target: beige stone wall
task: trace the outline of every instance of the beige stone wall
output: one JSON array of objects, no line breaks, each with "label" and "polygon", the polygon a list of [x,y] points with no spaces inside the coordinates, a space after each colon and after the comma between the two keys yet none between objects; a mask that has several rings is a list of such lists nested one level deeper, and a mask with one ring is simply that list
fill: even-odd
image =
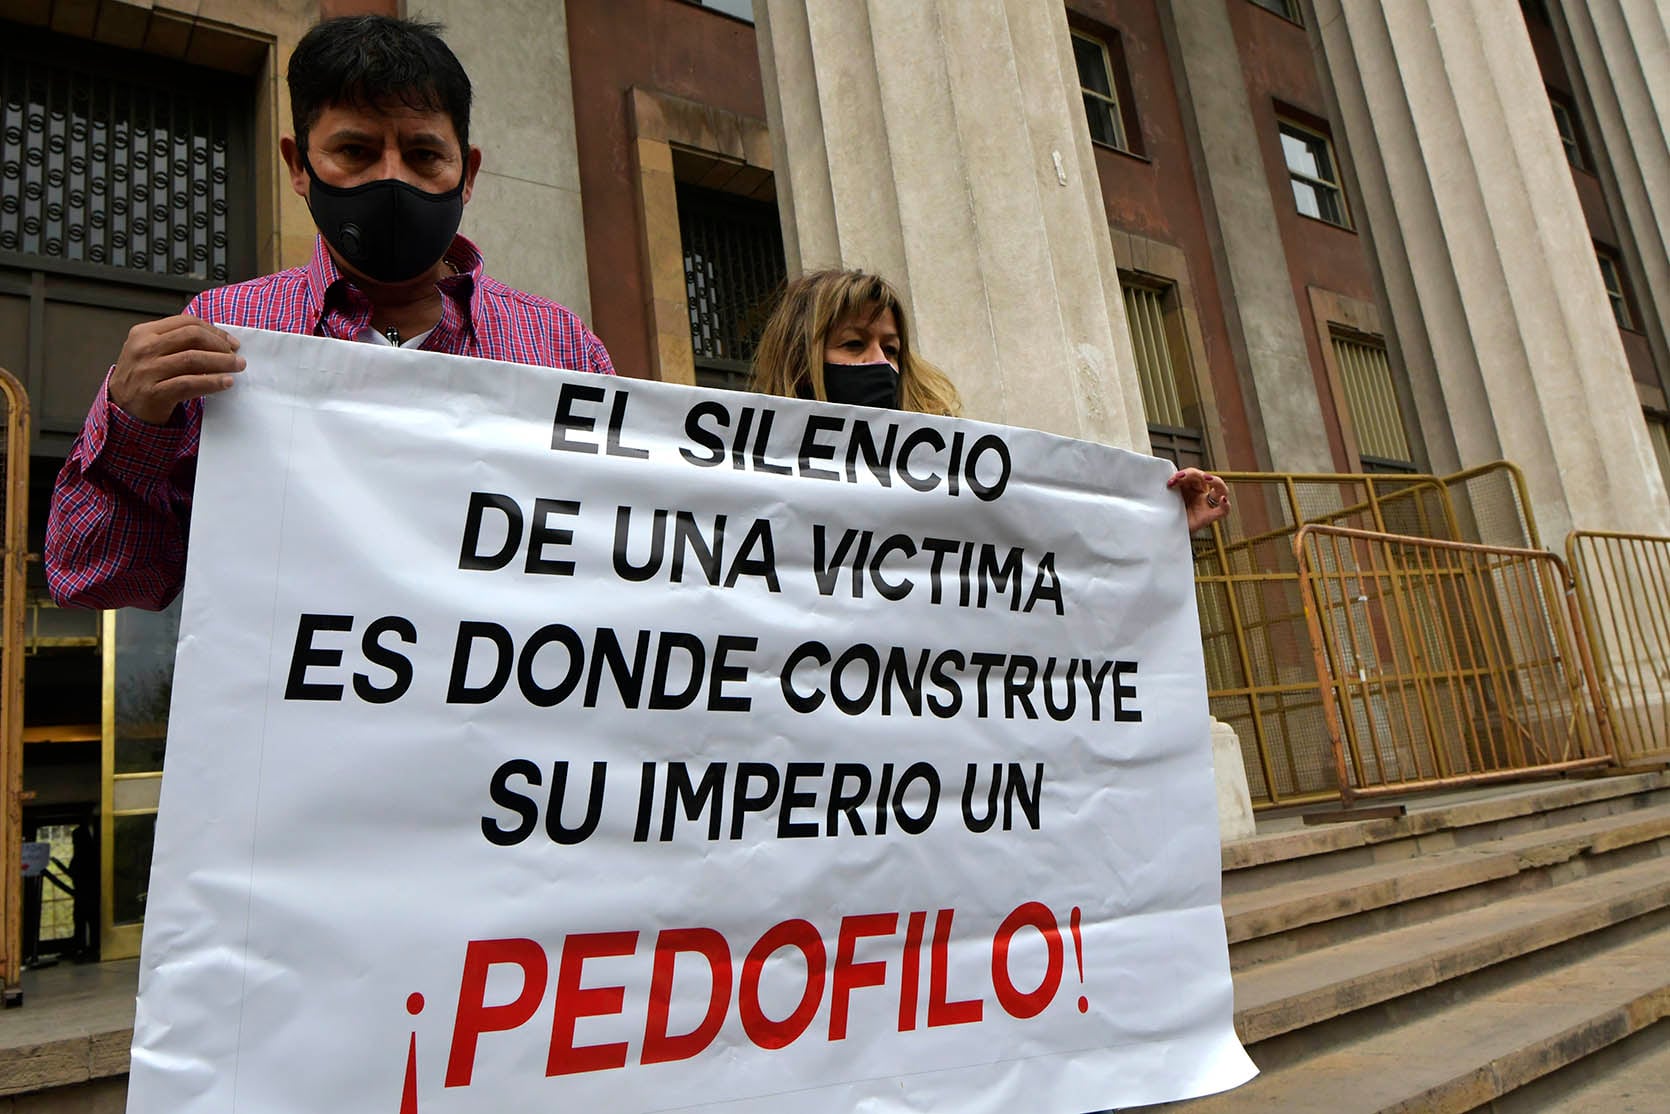
[{"label": "beige stone wall", "polygon": [[581,206],[565,4],[560,0],[408,0],[405,14],[446,24],[443,35],[471,77],[475,98],[471,122],[471,142],[483,150],[483,164],[461,230],[483,249],[491,275],[513,286],[554,299],[589,319],[590,301]]}]

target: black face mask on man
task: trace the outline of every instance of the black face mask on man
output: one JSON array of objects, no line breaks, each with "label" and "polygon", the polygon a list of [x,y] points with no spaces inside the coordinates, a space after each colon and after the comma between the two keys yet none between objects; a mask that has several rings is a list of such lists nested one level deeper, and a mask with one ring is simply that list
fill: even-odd
[{"label": "black face mask on man", "polygon": [[333,187],[321,181],[304,154],[301,160],[310,180],[308,202],[313,218],[326,242],[353,268],[376,282],[395,283],[412,280],[441,260],[452,243],[462,218],[464,177],[454,189],[441,193],[430,193],[397,179],[381,179],[351,187]]},{"label": "black face mask on man", "polygon": [[824,366],[824,386],[827,399],[832,402],[892,409],[897,409],[900,404],[901,377],[898,371],[888,363],[868,364],[839,364],[826,362]]}]

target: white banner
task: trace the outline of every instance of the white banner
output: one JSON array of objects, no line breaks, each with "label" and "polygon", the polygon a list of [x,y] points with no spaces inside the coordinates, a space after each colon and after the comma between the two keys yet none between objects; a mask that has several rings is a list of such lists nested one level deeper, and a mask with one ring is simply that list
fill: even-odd
[{"label": "white banner", "polygon": [[1254,1072],[1233,1033],[1203,672],[1183,512],[1160,460],[1028,430],[576,374],[299,336],[239,330],[249,370],[207,406],[135,1031],[130,1112],[772,1112],[927,1111],[1073,1113],[1188,1097],[1238,1085]]}]

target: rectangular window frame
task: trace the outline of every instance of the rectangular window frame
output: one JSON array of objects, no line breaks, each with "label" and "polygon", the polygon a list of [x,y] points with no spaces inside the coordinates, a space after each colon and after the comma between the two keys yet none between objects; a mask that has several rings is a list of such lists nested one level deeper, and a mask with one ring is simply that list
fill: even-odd
[{"label": "rectangular window frame", "polygon": [[1298,0],[1250,0],[1253,5],[1277,17],[1299,26],[1304,26]]},{"label": "rectangular window frame", "polygon": [[1074,51],[1075,71],[1089,126],[1093,107],[1099,108],[1110,122],[1115,134],[1115,141],[1111,143],[1097,137],[1095,127],[1089,127],[1091,142],[1095,146],[1142,158],[1139,129],[1126,101],[1130,94],[1121,68],[1122,52],[1097,33],[1072,26],[1070,33],[1073,40],[1091,44],[1098,53],[1110,95],[1088,87],[1085,83],[1078,52]]},{"label": "rectangular window frame", "polygon": [[1649,411],[1644,411],[1649,437],[1667,491],[1670,491],[1670,415]]},{"label": "rectangular window frame", "polygon": [[[77,84],[104,81],[110,86],[100,104],[112,112],[99,114],[108,128],[136,122],[149,127],[152,141],[163,118],[126,117],[112,108],[127,89],[174,99],[168,107],[199,102],[225,102],[236,106],[226,118],[224,225],[217,231],[225,237],[224,274],[142,268],[115,257],[114,251],[127,249],[110,239],[111,256],[102,261],[72,258],[68,252],[0,246],[0,265],[83,279],[110,281],[132,287],[192,293],[257,276],[259,249],[256,216],[258,194],[253,156],[259,90],[253,76],[127,50],[49,30],[3,24],[8,32],[4,53],[38,72],[56,70],[51,95],[63,108],[61,80]],[[124,193],[138,215],[149,202],[138,199],[138,186],[156,187],[136,176]],[[90,131],[84,140],[65,139],[65,150],[74,153],[81,142],[92,146],[98,141]],[[13,72],[3,75],[18,91],[25,87],[24,75]],[[109,226],[113,232],[123,224],[112,211]],[[202,168],[192,166],[186,176],[202,175]],[[112,196],[124,190],[112,182]]]},{"label": "rectangular window frame", "polygon": [[746,0],[683,0],[687,5],[703,8],[730,19],[749,25],[754,25],[754,19],[750,3]]},{"label": "rectangular window frame", "polygon": [[[1326,332],[1338,374],[1339,386],[1352,433],[1358,462],[1364,472],[1396,474],[1419,472],[1392,365],[1390,351],[1384,337],[1331,323]],[[1382,371],[1384,382],[1371,382],[1364,372]],[[1376,353],[1377,359],[1367,360],[1355,353]],[[1374,452],[1373,448],[1391,451]]]},{"label": "rectangular window frame", "polygon": [[[1325,191],[1333,197],[1339,209],[1340,219],[1336,221],[1325,216],[1308,214],[1300,207],[1297,191],[1293,195],[1295,210],[1299,216],[1348,231],[1354,230],[1350,205],[1346,196],[1342,179],[1339,160],[1331,136],[1315,127],[1304,124],[1286,115],[1278,115],[1278,148],[1281,152],[1282,164],[1288,176],[1290,191],[1295,182],[1301,182],[1319,191]],[[1334,179],[1319,178],[1292,166],[1280,144],[1282,136],[1289,136],[1308,144],[1321,143]]]},{"label": "rectangular window frame", "polygon": [[745,390],[751,374],[751,362],[773,293],[786,280],[777,206],[738,194],[678,180],[674,194],[679,220],[680,248],[696,382],[698,386]]},{"label": "rectangular window frame", "polygon": [[1596,244],[1596,257],[1604,288],[1617,326],[1622,330],[1633,332],[1639,331],[1623,263],[1617,252],[1609,247]]},{"label": "rectangular window frame", "polygon": [[1169,459],[1180,467],[1189,465],[1211,469],[1214,454],[1207,428],[1209,420],[1181,319],[1180,294],[1177,284],[1164,278],[1122,269],[1119,273],[1120,287],[1137,366],[1136,370],[1153,454]]},{"label": "rectangular window frame", "polygon": [[1578,170],[1587,172],[1591,170],[1587,156],[1582,129],[1577,117],[1575,108],[1555,91],[1549,89],[1549,103],[1559,137],[1569,165]]}]

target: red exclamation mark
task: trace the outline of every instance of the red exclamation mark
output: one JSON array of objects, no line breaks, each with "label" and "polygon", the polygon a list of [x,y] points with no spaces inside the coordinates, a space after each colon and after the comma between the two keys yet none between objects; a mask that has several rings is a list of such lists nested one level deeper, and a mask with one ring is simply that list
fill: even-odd
[{"label": "red exclamation mark", "polygon": [[[1076,906],[1071,909],[1069,926],[1075,949],[1075,955],[1080,983],[1084,984],[1084,967],[1083,948],[1081,930],[1081,909]],[[1089,1004],[1087,997],[1081,995],[1078,1000],[1078,1008],[1081,1013],[1087,1013]]]},{"label": "red exclamation mark", "polygon": [[[406,1063],[403,1090],[399,1114],[418,1114],[417,1095],[416,1035],[415,1030],[411,1035]],[[415,1016],[421,1012],[424,1007],[424,999],[421,993],[414,992],[407,998],[406,1007],[409,1014]]]}]

